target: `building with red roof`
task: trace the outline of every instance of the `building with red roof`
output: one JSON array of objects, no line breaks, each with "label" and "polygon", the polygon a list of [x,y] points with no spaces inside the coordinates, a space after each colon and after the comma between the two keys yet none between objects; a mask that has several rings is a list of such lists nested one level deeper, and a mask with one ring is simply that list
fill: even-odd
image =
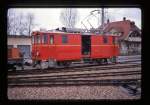
[{"label": "building with red roof", "polygon": [[[137,54],[141,53],[141,30],[137,27],[133,21],[127,20],[126,20],[125,16],[122,21],[109,22],[109,20],[106,21],[108,22],[103,25],[103,33],[108,34],[114,34],[120,36],[118,37],[119,41],[120,49],[121,54]],[[97,28],[100,30],[102,30],[102,26],[101,26]]]}]

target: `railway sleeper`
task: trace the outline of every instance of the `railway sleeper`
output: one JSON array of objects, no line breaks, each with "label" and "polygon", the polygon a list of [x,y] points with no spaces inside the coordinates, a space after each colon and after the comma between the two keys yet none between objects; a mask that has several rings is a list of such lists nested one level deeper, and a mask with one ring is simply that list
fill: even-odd
[{"label": "railway sleeper", "polygon": [[135,80],[93,80],[95,81],[91,80],[66,80],[68,81],[64,80],[66,81],[62,80],[59,80],[55,81],[48,81],[42,82],[38,81],[33,83],[33,82],[30,81],[21,83],[9,83],[8,86],[41,86],[39,87],[44,86],[53,86],[60,85],[58,86],[62,85],[60,86],[65,85],[63,86],[70,85],[104,85],[102,86],[109,85],[118,86],[122,86],[126,84],[134,85],[137,84]]}]

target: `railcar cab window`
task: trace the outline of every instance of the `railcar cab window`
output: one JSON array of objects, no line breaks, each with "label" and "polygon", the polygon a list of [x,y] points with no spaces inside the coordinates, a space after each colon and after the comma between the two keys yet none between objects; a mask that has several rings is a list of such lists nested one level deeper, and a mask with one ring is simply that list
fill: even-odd
[{"label": "railcar cab window", "polygon": [[66,35],[62,35],[62,43],[64,44],[68,43],[68,36]]},{"label": "railcar cab window", "polygon": [[33,45],[35,43],[34,40],[34,36],[30,37],[33,39],[31,41]]},{"label": "railcar cab window", "polygon": [[42,42],[43,44],[47,44],[48,42],[48,36],[45,34],[43,34],[42,37]]},{"label": "railcar cab window", "polygon": [[107,36],[103,36],[103,43],[106,44],[108,43],[108,39]]},{"label": "railcar cab window", "polygon": [[50,35],[50,44],[54,44],[54,36],[52,35]]}]

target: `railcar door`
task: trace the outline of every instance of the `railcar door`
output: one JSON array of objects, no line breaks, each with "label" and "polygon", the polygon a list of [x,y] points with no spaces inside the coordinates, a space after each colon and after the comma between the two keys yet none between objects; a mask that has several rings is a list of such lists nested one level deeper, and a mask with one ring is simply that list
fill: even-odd
[{"label": "railcar door", "polygon": [[82,42],[82,52],[83,58],[85,56],[86,57],[90,57],[91,51],[91,36],[89,35],[82,35],[82,40],[81,38]]}]

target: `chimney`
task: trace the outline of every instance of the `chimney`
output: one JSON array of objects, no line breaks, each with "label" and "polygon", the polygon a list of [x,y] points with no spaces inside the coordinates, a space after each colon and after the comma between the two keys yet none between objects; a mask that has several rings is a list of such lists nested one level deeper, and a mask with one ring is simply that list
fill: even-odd
[{"label": "chimney", "polygon": [[132,21],[132,24],[135,25],[135,23],[136,22]]},{"label": "chimney", "polygon": [[109,23],[109,19],[107,19],[107,23]]},{"label": "chimney", "polygon": [[133,21],[129,23],[131,24],[129,25],[134,26],[135,24],[135,22]]},{"label": "chimney", "polygon": [[62,27],[62,31],[65,32],[67,32],[66,27]]},{"label": "chimney", "polygon": [[123,17],[123,21],[127,20],[126,19],[126,17]]}]

